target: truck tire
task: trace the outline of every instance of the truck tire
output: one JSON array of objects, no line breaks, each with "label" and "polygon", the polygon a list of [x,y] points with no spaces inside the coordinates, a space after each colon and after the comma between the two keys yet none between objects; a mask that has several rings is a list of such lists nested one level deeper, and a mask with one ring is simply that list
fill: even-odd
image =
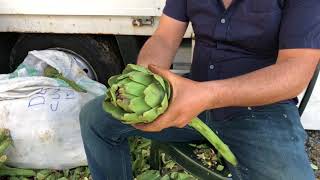
[{"label": "truck tire", "polygon": [[9,66],[9,62],[10,54],[11,50],[15,43],[17,39],[17,35],[14,33],[0,33],[0,74],[6,74],[10,72]]},{"label": "truck tire", "polygon": [[[56,48],[63,51],[70,52],[74,53],[82,58],[88,66],[91,71],[93,70],[94,76],[91,78],[100,82],[105,83],[108,77],[121,72],[122,66],[121,58],[116,54],[118,54],[113,43],[112,39],[99,39],[97,40],[87,35],[69,35],[47,34],[24,34],[18,39],[11,52],[10,59],[10,68],[14,70],[21,63],[27,55],[29,51],[36,50],[43,50],[47,49]],[[84,69],[84,71],[88,72],[88,69]]]}]

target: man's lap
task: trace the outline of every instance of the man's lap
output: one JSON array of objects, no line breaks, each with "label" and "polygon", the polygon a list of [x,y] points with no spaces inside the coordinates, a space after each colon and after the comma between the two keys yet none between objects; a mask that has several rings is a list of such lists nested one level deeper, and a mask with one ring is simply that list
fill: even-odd
[{"label": "man's lap", "polygon": [[[277,104],[249,110],[235,115],[224,121],[215,121],[211,119],[211,112],[202,113],[200,118],[213,129],[218,132],[218,134],[236,155],[239,161],[239,166],[232,170],[235,179],[239,175],[245,179],[302,179],[312,179],[312,173],[304,148],[305,133],[299,121],[299,117],[294,106],[289,104]],[[111,144],[115,145],[130,136],[140,136],[161,141],[172,142],[188,142],[202,139],[201,135],[189,127],[181,128],[170,128],[158,133],[150,133],[142,132],[134,128],[130,125],[126,125],[114,119],[104,112],[101,104],[104,97],[98,97],[86,105],[81,112],[81,123],[82,129],[94,129],[99,135]],[[84,138],[91,138],[86,136],[83,133]],[[83,121],[90,119],[90,122]]]},{"label": "man's lap", "polygon": [[279,180],[283,179],[298,180],[302,179],[307,180],[315,179],[313,175],[307,155],[305,151],[304,145],[306,134],[300,122],[300,118],[297,109],[294,104],[290,103],[279,104],[281,103],[260,107],[250,108],[246,111],[235,115],[229,119],[222,121],[215,122],[214,127],[218,130],[219,135],[236,155],[240,165],[236,168],[232,168],[233,174],[237,174],[244,179],[263,179],[270,180],[274,179]]}]

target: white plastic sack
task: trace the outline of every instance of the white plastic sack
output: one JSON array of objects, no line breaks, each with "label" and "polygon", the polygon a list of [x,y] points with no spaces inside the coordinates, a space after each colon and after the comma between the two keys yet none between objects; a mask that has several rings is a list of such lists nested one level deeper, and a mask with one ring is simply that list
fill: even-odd
[{"label": "white plastic sack", "polygon": [[[67,169],[87,164],[81,137],[79,121],[79,113],[84,104],[97,96],[105,93],[106,87],[103,85],[88,78],[84,72],[78,67],[76,62],[72,57],[65,53],[53,50],[47,50],[43,51],[34,51],[30,52],[24,61],[13,74],[5,75],[0,75],[0,127],[9,128],[14,142],[14,147],[11,147],[8,151],[9,164],[17,167],[41,169],[47,168],[54,169]],[[68,87],[65,82],[57,79],[42,77],[44,69],[48,64],[55,68],[66,77],[74,81],[89,92],[87,93],[79,93]]]},{"label": "white plastic sack", "polygon": [[[316,84],[312,94],[304,112],[302,116],[302,123],[305,129],[312,130],[320,130],[320,77],[319,77]],[[302,97],[302,96],[303,95],[299,96]]]}]

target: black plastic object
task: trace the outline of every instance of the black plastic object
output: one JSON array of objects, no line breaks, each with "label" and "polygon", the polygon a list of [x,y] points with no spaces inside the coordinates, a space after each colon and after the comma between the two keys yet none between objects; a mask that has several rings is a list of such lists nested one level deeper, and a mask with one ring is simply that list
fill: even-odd
[{"label": "black plastic object", "polygon": [[[168,155],[181,166],[189,172],[195,176],[201,179],[206,180],[229,180],[233,179],[225,177],[228,175],[227,168],[221,172],[211,170],[204,166],[195,156],[193,152],[193,148],[187,143],[167,143],[152,141],[150,159],[150,164],[152,169],[156,169],[160,170],[161,166],[161,162],[160,153],[162,151]],[[319,72],[320,67],[320,63],[319,63],[314,74],[312,79],[309,84],[299,106],[299,112],[301,116],[309,100],[313,90],[316,83]]]},{"label": "black plastic object", "polygon": [[197,159],[193,151],[195,149],[188,144],[186,143],[165,143],[153,141],[151,146],[150,163],[152,169],[160,169],[161,167],[161,163],[160,152],[163,152],[170,156],[171,158],[181,166],[185,168],[187,171],[201,179],[208,180],[231,180],[231,178],[227,178],[228,172],[227,168],[221,172],[210,169],[202,165],[201,161]]},{"label": "black plastic object", "polygon": [[307,105],[312,94],[314,88],[317,81],[317,80],[319,73],[320,67],[320,63],[318,64],[312,79],[311,80],[309,84],[303,97],[299,106],[299,113],[301,117]]}]

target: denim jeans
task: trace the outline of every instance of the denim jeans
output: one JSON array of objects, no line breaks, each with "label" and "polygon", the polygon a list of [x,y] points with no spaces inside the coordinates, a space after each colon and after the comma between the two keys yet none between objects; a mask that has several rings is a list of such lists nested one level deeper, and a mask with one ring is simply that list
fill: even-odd
[{"label": "denim jeans", "polygon": [[[276,104],[250,108],[229,116],[225,119],[220,121],[213,120],[213,111],[202,112],[199,116],[208,126],[218,133],[219,137],[227,144],[237,157],[239,163],[237,167],[230,167],[233,179],[250,180],[315,180],[304,146],[306,134],[300,122],[300,118],[296,106],[292,103],[278,103]],[[87,103],[80,113],[81,132],[90,169],[94,180],[129,180],[133,179],[131,167],[129,148],[127,138],[130,136],[139,136],[160,141],[169,142],[188,142],[192,141],[203,140],[203,137],[196,131],[188,126],[184,128],[169,128],[157,133],[142,132],[129,125],[126,125],[108,115],[102,108],[102,102],[104,97],[101,96]]]}]

